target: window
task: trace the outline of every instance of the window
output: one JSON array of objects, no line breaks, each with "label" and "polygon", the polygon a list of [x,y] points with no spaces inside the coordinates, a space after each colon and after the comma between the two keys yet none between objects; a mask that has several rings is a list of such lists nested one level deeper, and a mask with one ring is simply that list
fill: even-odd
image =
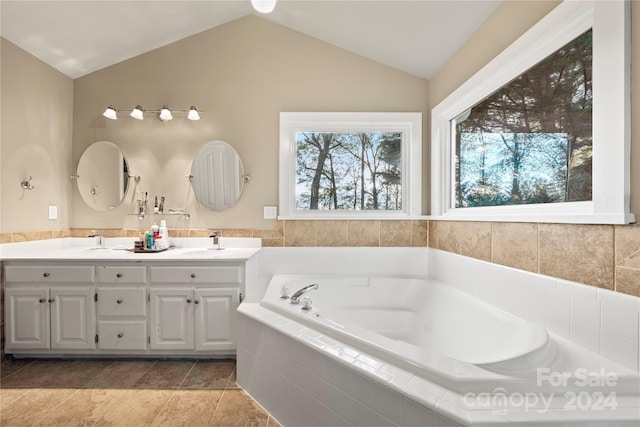
[{"label": "window", "polygon": [[629,101],[628,2],[575,2],[565,1],[440,104],[432,110],[432,214],[435,218],[473,220],[589,223],[626,223],[635,221],[629,211]]},{"label": "window", "polygon": [[377,219],[394,219],[421,216],[421,113],[280,113],[280,210],[282,219],[352,219],[356,218]]}]

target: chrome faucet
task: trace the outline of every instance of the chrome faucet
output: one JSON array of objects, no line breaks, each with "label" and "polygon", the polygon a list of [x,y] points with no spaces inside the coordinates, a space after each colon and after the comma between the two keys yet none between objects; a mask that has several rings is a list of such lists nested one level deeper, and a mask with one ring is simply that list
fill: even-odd
[{"label": "chrome faucet", "polygon": [[90,237],[94,237],[95,239],[96,246],[99,248],[106,248],[106,243],[104,235],[104,231],[100,230],[94,234],[87,236]]},{"label": "chrome faucet", "polygon": [[299,304],[301,296],[312,290],[314,290],[318,289],[319,285],[320,284],[315,283],[306,286],[296,292],[291,296],[290,300],[291,304]]},{"label": "chrome faucet", "polygon": [[211,233],[213,234],[208,237],[213,238],[213,249],[217,250],[221,250],[219,239],[219,233],[218,231],[214,231]]}]

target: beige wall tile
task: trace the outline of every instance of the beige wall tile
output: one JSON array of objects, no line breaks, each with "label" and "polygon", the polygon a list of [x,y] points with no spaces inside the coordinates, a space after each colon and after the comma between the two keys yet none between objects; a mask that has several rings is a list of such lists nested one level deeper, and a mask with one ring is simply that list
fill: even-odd
[{"label": "beige wall tile", "polygon": [[615,290],[619,292],[625,293],[631,295],[640,297],[640,269],[632,269],[618,266],[616,269],[616,277]]},{"label": "beige wall tile", "polygon": [[285,246],[290,247],[298,247],[303,246],[308,247],[312,247],[316,246],[315,221],[300,220],[302,221],[286,221],[284,226]]},{"label": "beige wall tile", "polygon": [[71,233],[70,230],[66,229],[62,229],[64,230],[52,230],[52,238],[64,238],[71,237]]},{"label": "beige wall tile", "polygon": [[380,222],[380,246],[389,247],[410,247],[412,240],[412,221],[406,220],[389,220]]},{"label": "beige wall tile", "polygon": [[353,247],[366,246],[371,246],[376,247],[380,246],[380,221],[374,220],[365,220],[361,221],[348,221],[348,245]]},{"label": "beige wall tile", "polygon": [[412,232],[411,230],[412,236],[411,246],[416,247],[423,247],[428,246],[429,228],[429,221],[419,221],[411,221]]},{"label": "beige wall tile", "polygon": [[265,247],[284,247],[284,238],[262,238],[262,246]]},{"label": "beige wall tile", "polygon": [[618,226],[615,226],[615,262],[616,266],[622,266],[632,268],[640,269],[640,225],[622,225]]},{"label": "beige wall tile", "polygon": [[329,220],[327,221],[316,221],[316,234],[317,246],[326,247],[341,247],[348,246],[348,221],[339,221]]},{"label": "beige wall tile", "polygon": [[226,237],[240,237],[245,238],[254,236],[253,235],[253,230],[249,229],[222,229],[224,230],[220,230],[221,234],[221,236]]},{"label": "beige wall tile", "polygon": [[33,231],[13,233],[13,242],[20,242],[42,240],[47,240],[52,238],[52,232],[49,230],[45,231]]},{"label": "beige wall tile", "polygon": [[613,226],[603,225],[552,224],[539,224],[540,264],[540,273],[609,289],[614,289],[613,249]]},{"label": "beige wall tile", "polygon": [[429,246],[435,248],[483,260],[490,261],[491,257],[491,223],[487,222],[468,222],[446,221],[430,221],[429,228]]},{"label": "beige wall tile", "polygon": [[189,237],[190,231],[191,230],[185,229],[170,229],[168,230],[169,234],[169,237],[185,238]]},{"label": "beige wall tile", "polygon": [[0,233],[0,244],[5,243],[12,243],[12,233]]},{"label": "beige wall tile", "polygon": [[280,239],[284,238],[284,227],[285,221],[275,221],[275,225],[273,230],[261,229],[253,229],[253,237],[256,237],[266,239]]},{"label": "beige wall tile", "polygon": [[189,237],[209,237],[212,233],[213,230],[207,229],[189,229]]},{"label": "beige wall tile", "polygon": [[538,272],[538,225],[535,223],[493,223],[492,228],[492,262],[511,267],[534,272]]}]

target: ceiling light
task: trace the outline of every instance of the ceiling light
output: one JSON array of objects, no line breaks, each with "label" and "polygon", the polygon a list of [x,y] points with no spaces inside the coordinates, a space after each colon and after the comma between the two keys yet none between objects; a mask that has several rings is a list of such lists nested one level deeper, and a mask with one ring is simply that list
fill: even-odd
[{"label": "ceiling light", "polygon": [[140,105],[137,105],[132,111],[130,115],[132,117],[135,119],[139,120],[143,120],[144,117],[143,114],[144,111]]},{"label": "ceiling light", "polygon": [[117,111],[114,106],[110,106],[104,111],[103,116],[112,120],[116,120],[117,118]]},{"label": "ceiling light", "polygon": [[191,106],[188,113],[187,117],[188,119],[193,121],[198,120],[200,120],[200,116],[198,111],[195,106]]},{"label": "ceiling light", "polygon": [[277,0],[251,0],[251,3],[255,10],[261,13],[269,13],[273,11],[275,7],[276,3]]},{"label": "ceiling light", "polygon": [[165,106],[163,106],[158,116],[162,121],[168,121],[173,119],[173,117],[170,110]]}]

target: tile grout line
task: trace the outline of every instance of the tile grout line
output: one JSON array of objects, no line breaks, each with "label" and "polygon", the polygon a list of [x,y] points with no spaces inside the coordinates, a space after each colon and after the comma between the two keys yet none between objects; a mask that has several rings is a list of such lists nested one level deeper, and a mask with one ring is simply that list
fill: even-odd
[{"label": "tile grout line", "polygon": [[181,389],[182,384],[184,383],[186,379],[195,367],[198,362],[199,361],[195,361],[189,370],[185,375],[176,388],[177,389]]}]

